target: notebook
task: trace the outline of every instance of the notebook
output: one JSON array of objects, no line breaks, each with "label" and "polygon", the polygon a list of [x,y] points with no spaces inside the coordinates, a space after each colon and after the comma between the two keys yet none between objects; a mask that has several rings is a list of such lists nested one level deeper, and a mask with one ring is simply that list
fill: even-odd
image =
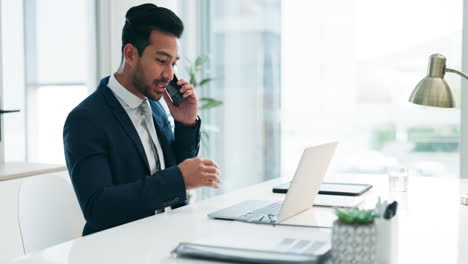
[{"label": "notebook", "polygon": [[244,263],[267,264],[280,264],[284,263],[299,264],[306,264],[323,263],[328,256],[330,251],[330,246],[321,241],[299,240],[288,238],[281,240],[278,246],[286,245],[283,250],[275,249],[259,250],[259,249],[219,246],[181,242],[171,253],[178,257],[193,258],[197,259]]},{"label": "notebook", "polygon": [[[237,232],[233,230],[227,230],[221,234],[217,234],[209,235],[193,242],[181,242],[171,253],[178,258],[188,258],[212,260],[240,263],[253,263],[274,264],[291,263],[302,264],[323,263],[329,256],[331,252],[331,237],[329,232],[320,232],[322,231],[309,232],[285,230],[279,230],[273,233],[267,229],[260,229],[248,230],[248,227],[246,232]],[[255,233],[255,236],[245,236],[248,232]]]}]

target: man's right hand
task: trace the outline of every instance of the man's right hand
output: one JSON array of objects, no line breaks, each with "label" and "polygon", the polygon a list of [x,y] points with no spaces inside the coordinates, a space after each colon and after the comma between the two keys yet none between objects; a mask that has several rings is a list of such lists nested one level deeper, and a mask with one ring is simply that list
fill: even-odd
[{"label": "man's right hand", "polygon": [[207,187],[218,188],[221,181],[219,177],[220,174],[218,165],[214,162],[210,160],[197,157],[185,160],[178,165],[182,173],[186,188],[187,189],[193,189],[201,187]]}]

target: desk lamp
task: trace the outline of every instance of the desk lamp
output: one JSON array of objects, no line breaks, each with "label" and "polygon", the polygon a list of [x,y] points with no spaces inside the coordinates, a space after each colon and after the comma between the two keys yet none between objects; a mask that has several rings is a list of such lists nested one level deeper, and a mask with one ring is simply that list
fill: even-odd
[{"label": "desk lamp", "polygon": [[[410,95],[409,102],[416,104],[434,107],[450,108],[454,108],[455,106],[454,100],[448,84],[444,78],[445,72],[450,72],[455,73],[467,79],[468,79],[467,75],[459,71],[452,69],[446,67],[446,58],[440,54],[432,54],[429,59],[428,71],[427,76],[420,81]],[[468,206],[468,194],[461,195],[461,203]]]}]

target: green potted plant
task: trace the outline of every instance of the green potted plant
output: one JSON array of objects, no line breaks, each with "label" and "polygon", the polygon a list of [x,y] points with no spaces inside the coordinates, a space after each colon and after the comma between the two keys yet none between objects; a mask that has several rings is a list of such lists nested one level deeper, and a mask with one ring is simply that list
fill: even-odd
[{"label": "green potted plant", "polygon": [[[192,61],[185,57],[185,69],[189,79],[189,81],[198,91],[198,89],[207,85],[215,79],[211,77],[203,77],[202,74],[204,67],[208,62],[208,56],[201,56],[196,57],[194,61]],[[199,97],[199,111],[205,111],[221,106],[223,102],[214,98],[205,96],[203,97]],[[206,146],[208,144],[209,134],[217,131],[217,127],[213,125],[207,124],[205,123],[202,127],[201,133],[202,135],[202,144]],[[194,201],[196,198],[196,190],[191,190],[187,192],[187,197],[189,201]]]},{"label": "green potted plant", "polygon": [[[201,55],[196,57],[194,61],[189,60],[191,59],[186,58],[187,63],[185,69],[189,77],[189,81],[196,89],[205,86],[215,79],[211,77],[202,77],[202,72],[209,58],[208,56]],[[204,111],[215,108],[221,106],[223,102],[214,98],[205,96],[199,98],[199,110]],[[214,131],[217,129],[214,127],[209,125],[207,126],[205,125],[202,130],[202,140],[205,144],[209,136],[209,131]]]}]

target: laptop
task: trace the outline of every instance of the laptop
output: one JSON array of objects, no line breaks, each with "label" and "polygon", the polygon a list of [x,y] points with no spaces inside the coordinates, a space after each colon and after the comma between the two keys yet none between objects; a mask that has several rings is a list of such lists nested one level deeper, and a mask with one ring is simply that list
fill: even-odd
[{"label": "laptop", "polygon": [[[298,214],[311,208],[314,204],[321,184],[328,168],[329,164],[337,146],[337,142],[331,142],[306,148],[303,153],[288,191],[283,202],[277,202],[257,200],[248,200],[220,210],[208,214],[208,217],[215,219],[236,220],[245,222],[278,224]],[[354,206],[360,203],[363,200],[356,200]]]}]

